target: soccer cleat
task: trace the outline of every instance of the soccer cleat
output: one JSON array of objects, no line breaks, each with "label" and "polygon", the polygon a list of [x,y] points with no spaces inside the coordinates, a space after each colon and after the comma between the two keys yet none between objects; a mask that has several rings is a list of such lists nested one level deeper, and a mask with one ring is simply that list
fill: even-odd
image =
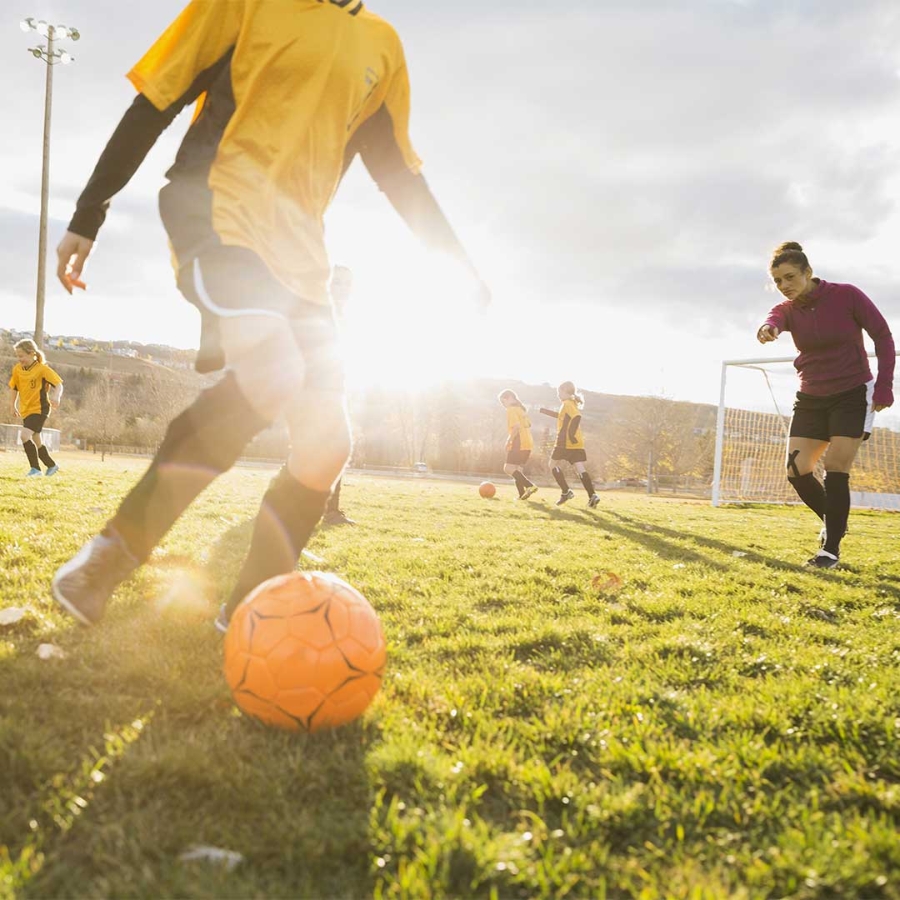
[{"label": "soccer cleat", "polygon": [[562,493],[556,504],[558,507],[564,504],[568,501],[574,498],[574,492],[570,489]]},{"label": "soccer cleat", "polygon": [[348,517],[341,509],[327,511],[322,520],[323,524],[331,526],[336,525],[354,525],[357,523]]},{"label": "soccer cleat", "polygon": [[219,612],[214,622],[214,626],[217,631],[222,634],[226,634],[229,626],[229,618],[227,612],[227,605],[223,603],[220,607]]},{"label": "soccer cleat", "polygon": [[839,557],[823,549],[817,552],[815,556],[807,561],[808,566],[821,569],[831,569],[836,567],[839,562]]},{"label": "soccer cleat", "polygon": [[590,497],[588,503],[588,507],[593,509],[599,504],[600,500],[599,496],[594,492]]},{"label": "soccer cleat", "polygon": [[101,533],[87,542],[73,558],[59,568],[53,578],[51,588],[55,600],[77,620],[86,625],[94,624],[102,617],[106,603],[115,590],[139,565],[138,561],[130,554],[119,536],[115,534],[108,535]]},{"label": "soccer cleat", "polygon": [[538,487],[532,484],[525,489],[523,493],[519,499],[524,501],[528,499],[532,496],[538,491]]},{"label": "soccer cleat", "polygon": [[46,470],[45,476],[52,476],[57,473],[59,468],[58,465],[53,465]]},{"label": "soccer cleat", "polygon": [[41,468],[32,468],[27,472],[25,477],[39,476],[43,474]]}]

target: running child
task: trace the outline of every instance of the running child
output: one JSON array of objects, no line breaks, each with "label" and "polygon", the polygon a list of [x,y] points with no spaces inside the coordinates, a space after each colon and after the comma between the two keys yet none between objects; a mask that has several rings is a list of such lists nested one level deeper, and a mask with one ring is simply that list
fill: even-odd
[{"label": "running child", "polygon": [[[63,390],[63,380],[46,362],[43,353],[31,339],[25,339],[16,343],[14,347],[18,361],[13,368],[9,384],[10,391],[9,400],[11,418],[22,417],[23,425],[20,433],[24,451],[30,464],[26,477],[43,475],[54,476],[59,469],[41,440],[41,431],[52,410],[58,409]],[[46,473],[42,473],[40,466],[41,461],[46,467]]]},{"label": "running child", "polygon": [[447,253],[469,272],[483,304],[490,298],[423,177],[409,137],[410,88],[403,46],[394,28],[356,0],[269,2],[265,0],[192,0],[128,75],[138,93],[99,159],[58,249],[58,278],[68,292],[83,286],[82,273],[113,196],[129,182],[161,133],[186,106],[198,105],[160,194],[160,212],[169,237],[179,290],[216,326],[206,329],[204,353],[210,367],[218,366],[217,349],[227,366],[224,376],[171,421],[152,463],[103,529],[55,573],[51,586],[56,601],[85,625],[99,621],[116,587],[141,565],[199,493],[235,463],[248,441],[283,413],[292,445],[285,466],[269,485],[256,519],[249,550],[217,627],[226,630],[230,614],[252,589],[270,577],[292,571],[322,514],[351,449],[342,362],[328,289],[330,269],[323,233],[324,214],[346,170],[357,155],[414,234],[432,248]]},{"label": "running child", "polygon": [[[774,342],[783,331],[789,331],[799,352],[794,364],[800,378],[790,429],[786,466],[788,479],[803,502],[824,522],[818,551],[807,563],[812,567],[830,569],[839,563],[841,542],[846,532],[850,506],[849,476],[860,445],[871,436],[874,414],[893,405],[892,385],[895,362],[895,344],[887,322],[871,300],[860,289],[848,284],[830,283],[815,276],[800,243],[786,241],[775,250],[769,268],[774,284],[786,299],[771,310],[764,324],[758,329],[757,338],[761,343]],[[873,339],[878,363],[878,379],[873,379],[863,340],[863,330]],[[824,453],[824,484],[814,476],[815,465]]]},{"label": "running child", "polygon": [[558,397],[562,403],[560,410],[540,409],[540,413],[557,418],[557,441],[551,457],[558,464],[553,466],[551,471],[561,490],[561,496],[555,505],[560,506],[574,498],[574,492],[570,489],[559,463],[566,460],[574,467],[589,497],[588,506],[593,509],[599,504],[599,498],[594,489],[591,478],[586,469],[586,454],[581,426],[581,410],[584,404],[583,397],[577,393],[574,383],[568,380],[558,386]]},{"label": "running child", "polygon": [[509,435],[506,445],[507,454],[504,472],[514,479],[520,500],[526,500],[539,490],[524,474],[524,467],[531,455],[534,446],[531,430],[531,423],[525,408],[513,390],[507,389],[499,394],[498,399],[506,409]]}]

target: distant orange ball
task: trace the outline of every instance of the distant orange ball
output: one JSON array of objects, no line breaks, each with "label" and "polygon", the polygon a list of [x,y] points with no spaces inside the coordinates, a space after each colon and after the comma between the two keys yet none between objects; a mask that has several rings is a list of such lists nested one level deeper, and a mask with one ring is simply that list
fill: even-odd
[{"label": "distant orange ball", "polygon": [[487,481],[480,483],[479,490],[481,497],[488,499],[493,498],[496,493],[496,487],[492,482]]},{"label": "distant orange ball", "polygon": [[346,724],[362,715],[381,686],[386,660],[386,644],[378,616],[363,595],[336,575],[316,572],[296,572],[272,578],[253,590],[234,612],[224,642],[224,674],[237,706],[245,713],[269,725],[289,730],[313,732]]}]

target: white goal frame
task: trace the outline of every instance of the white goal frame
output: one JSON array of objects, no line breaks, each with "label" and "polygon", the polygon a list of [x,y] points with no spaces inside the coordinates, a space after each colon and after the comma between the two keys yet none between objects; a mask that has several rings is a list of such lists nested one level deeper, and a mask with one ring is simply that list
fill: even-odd
[{"label": "white goal frame", "polygon": [[[727,380],[729,367],[752,368],[758,367],[765,374],[765,367],[775,364],[794,363],[795,356],[788,357],[767,357],[727,360],[722,361],[719,400],[717,412],[714,469],[711,490],[711,502],[714,507],[730,502],[753,503],[778,503],[778,500],[725,500],[722,496],[722,483],[726,417],[726,398]],[[876,499],[877,495],[865,494],[854,497],[854,506],[866,506],[876,508],[899,508],[892,503],[887,507],[879,504]],[[781,414],[784,421],[785,449],[787,445],[791,409],[786,412],[778,409],[776,405],[772,412]],[[900,371],[895,366],[895,388]],[[866,355],[871,359],[876,359],[876,354],[871,352]]]}]

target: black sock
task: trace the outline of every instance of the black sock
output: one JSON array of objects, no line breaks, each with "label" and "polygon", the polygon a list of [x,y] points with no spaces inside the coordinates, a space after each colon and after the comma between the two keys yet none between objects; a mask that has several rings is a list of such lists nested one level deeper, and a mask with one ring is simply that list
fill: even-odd
[{"label": "black sock", "polygon": [[515,482],[519,496],[522,496],[528,484],[522,472],[517,470],[513,472],[512,476]]},{"label": "black sock", "polygon": [[56,465],[54,461],[50,456],[46,446],[42,444],[38,451],[38,456],[48,469]]},{"label": "black sock", "polygon": [[569,490],[569,487],[565,477],[560,467],[556,466],[551,470],[554,477],[562,492],[565,493]]},{"label": "black sock", "polygon": [[38,454],[36,446],[32,440],[23,441],[23,448],[32,469],[39,469],[39,463]]},{"label": "black sock", "polygon": [[326,513],[339,512],[340,507],[339,502],[341,487],[341,479],[338,479],[332,490],[326,506]]},{"label": "black sock", "polygon": [[802,476],[789,476],[788,480],[792,485],[800,498],[819,518],[824,520],[826,509],[826,498],[825,489],[812,472]]},{"label": "black sock", "polygon": [[328,492],[316,491],[301,484],[284,468],[272,481],[263,500],[255,522],[249,551],[227,605],[228,616],[255,587],[271,577],[293,571],[301,552],[322,515],[328,498]]},{"label": "black sock", "polygon": [[584,471],[585,472],[580,473],[580,478],[583,485],[589,497],[593,496],[594,490],[591,478],[588,472]]},{"label": "black sock", "polygon": [[163,441],[147,472],[127,496],[109,524],[122,538],[134,557],[143,561],[187,507],[214,479],[232,466],[250,440],[268,424],[250,405],[239,389],[235,377],[230,372],[217,384],[201,393],[195,402],[170,422]]},{"label": "black sock", "polygon": [[850,506],[849,474],[842,472],[826,472],[824,485],[826,510],[825,514],[826,532],[826,539],[823,549],[835,555],[839,555],[840,542],[846,532]]}]

